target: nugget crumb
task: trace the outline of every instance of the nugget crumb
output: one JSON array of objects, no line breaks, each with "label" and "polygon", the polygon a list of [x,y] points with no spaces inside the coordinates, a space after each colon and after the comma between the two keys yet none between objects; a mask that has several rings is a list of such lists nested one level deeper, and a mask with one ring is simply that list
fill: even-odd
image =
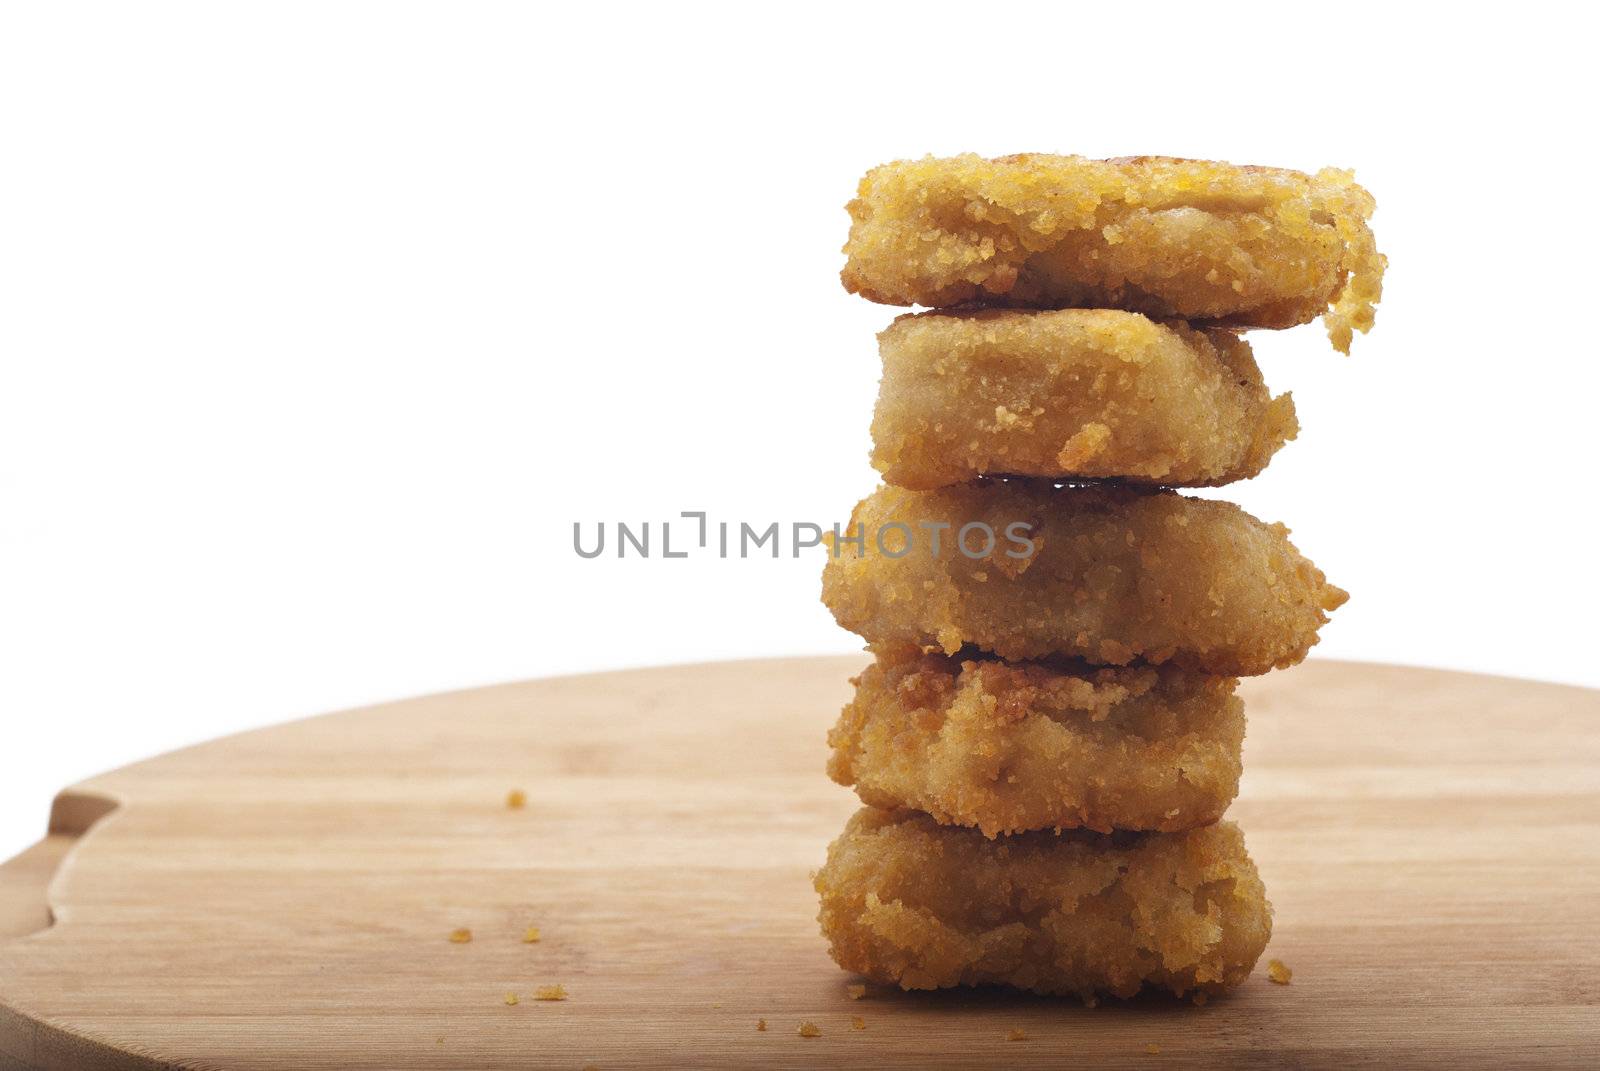
[{"label": "nugget crumb", "polygon": [[535,994],[536,999],[542,1001],[565,1001],[568,997],[568,991],[560,984],[539,986]]},{"label": "nugget crumb", "polygon": [[767,1021],[763,1018],[757,1020],[756,1030],[759,1032],[765,1032],[767,1029]]},{"label": "nugget crumb", "polygon": [[504,1003],[508,1006],[514,1006],[520,1003],[520,999],[517,993],[513,992],[508,992],[503,996]]},{"label": "nugget crumb", "polygon": [[523,943],[538,943],[541,939],[541,932],[538,926],[530,926],[526,928],[522,939]]},{"label": "nugget crumb", "polygon": [[473,936],[471,929],[462,927],[451,931],[448,938],[450,942],[461,944],[472,942]]},{"label": "nugget crumb", "polygon": [[520,789],[513,789],[507,794],[506,801],[506,806],[510,809],[516,810],[521,809],[526,805],[527,799],[526,793]]},{"label": "nugget crumb", "polygon": [[1292,977],[1292,970],[1279,959],[1271,959],[1268,964],[1267,977],[1273,983],[1281,985],[1289,985]]},{"label": "nugget crumb", "polygon": [[815,1024],[809,1021],[806,1021],[801,1023],[797,1031],[798,1036],[810,1038],[821,1036],[821,1031]]},{"label": "nugget crumb", "polygon": [[851,1022],[852,1028],[856,1030],[864,1030],[866,1026],[865,1020],[860,1016],[851,1016]]},{"label": "nugget crumb", "polygon": [[1019,1028],[1013,1028],[1007,1035],[1006,1041],[1014,1042],[1027,1040],[1028,1036],[1025,1031]]},{"label": "nugget crumb", "polygon": [[866,993],[866,986],[863,984],[855,984],[847,987],[846,991],[851,1000],[856,1000],[863,999]]},{"label": "nugget crumb", "polygon": [[1145,1053],[1152,1055],[1159,1055],[1161,1051],[1159,1044],[1153,1043],[1147,1043],[1145,1047]]}]

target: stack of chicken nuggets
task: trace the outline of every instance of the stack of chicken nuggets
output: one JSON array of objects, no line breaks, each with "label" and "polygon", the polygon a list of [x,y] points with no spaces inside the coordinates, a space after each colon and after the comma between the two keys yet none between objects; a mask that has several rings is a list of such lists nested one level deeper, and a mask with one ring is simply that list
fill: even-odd
[{"label": "stack of chicken nuggets", "polygon": [[879,338],[884,373],[872,429],[874,462],[886,484],[858,506],[825,567],[822,596],[840,624],[865,638],[874,657],[830,736],[829,774],[863,800],[816,877],[823,929],[842,968],[910,989],[996,983],[1043,993],[1128,997],[1148,985],[1199,999],[1245,980],[1270,937],[1271,910],[1238,828],[1221,818],[1238,790],[1245,723],[1237,678],[1299,663],[1345,595],[1290,543],[1286,527],[1264,523],[1228,503],[1183,496],[1171,488],[1219,486],[1258,474],[1299,428],[1289,396],[1272,397],[1239,330],[1289,327],[1322,316],[1337,350],[1370,327],[1385,265],[1367,223],[1374,201],[1345,171],[1301,172],[1164,158],[1097,161],[1045,154],[988,159],[970,156],[889,164],[868,172],[852,204],[845,287],[876,302],[932,309],[897,319]]}]

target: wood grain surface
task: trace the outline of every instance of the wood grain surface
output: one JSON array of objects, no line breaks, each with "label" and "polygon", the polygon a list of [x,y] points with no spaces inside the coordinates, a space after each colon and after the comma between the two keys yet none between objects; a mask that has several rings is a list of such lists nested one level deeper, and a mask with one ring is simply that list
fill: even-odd
[{"label": "wood grain surface", "polygon": [[[534,681],[344,712],[221,740],[106,774],[63,793],[47,840],[0,870],[0,1066],[11,1068],[424,1068],[1310,1066],[1596,1066],[1600,1059],[1600,692],[1464,674],[1319,661],[1244,684],[1250,720],[1244,788],[1234,808],[1277,910],[1271,956],[1294,968],[1291,986],[1270,985],[1262,968],[1237,992],[1202,1007],[1151,997],[1099,1006],[981,991],[910,994],[875,989],[853,1001],[817,930],[809,876],[856,801],[823,775],[824,738],[859,658],[727,663]],[[560,983],[567,1001],[534,1001],[536,987]],[[525,808],[506,806],[510,789],[526,791]],[[473,930],[470,944],[447,940],[458,926]]]}]

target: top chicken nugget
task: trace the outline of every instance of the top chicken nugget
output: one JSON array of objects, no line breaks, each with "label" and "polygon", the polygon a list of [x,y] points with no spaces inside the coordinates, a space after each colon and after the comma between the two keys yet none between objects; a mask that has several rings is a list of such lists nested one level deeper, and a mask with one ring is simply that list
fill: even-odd
[{"label": "top chicken nugget", "polygon": [[1290,170],[1158,157],[1137,157],[1098,161],[1075,156],[1024,154],[991,159],[970,154],[884,164],[866,173],[848,209],[853,219],[841,278],[846,288],[881,304],[943,307],[966,303],[1050,308],[1105,307],[1234,328],[1285,328],[1323,317],[1334,348],[1348,354],[1352,332],[1370,329],[1386,263],[1367,224],[1375,202],[1348,171],[1326,168],[1313,176]]}]

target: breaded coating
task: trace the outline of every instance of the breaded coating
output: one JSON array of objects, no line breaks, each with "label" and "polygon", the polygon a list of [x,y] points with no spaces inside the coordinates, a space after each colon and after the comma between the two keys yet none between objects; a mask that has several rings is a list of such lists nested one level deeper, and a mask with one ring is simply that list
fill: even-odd
[{"label": "breaded coating", "polygon": [[1317,640],[1317,630],[1348,597],[1295,549],[1284,526],[1264,524],[1232,504],[1158,492],[1144,493],[1113,487],[1055,487],[1041,480],[982,481],[920,493],[885,486],[857,505],[848,528],[832,544],[823,576],[823,600],[840,624],[875,645],[907,643],[955,653],[967,644],[1010,661],[1064,656],[1104,665],[1125,665],[1137,659],[1226,676],[1252,675],[1298,663]]},{"label": "breaded coating", "polygon": [[1048,154],[1023,154],[991,159],[970,155],[894,162],[868,171],[848,207],[852,222],[841,279],[848,290],[884,304],[944,307],[970,302],[1036,307],[1103,307],[1244,328],[1286,328],[1323,316],[1333,346],[1347,354],[1352,332],[1370,329],[1386,263],[1367,223],[1376,203],[1347,170],[1325,169],[1313,176],[1291,170],[1149,156],[1103,160]]},{"label": "breaded coating", "polygon": [[851,818],[813,882],[822,900],[819,920],[834,959],[844,969],[910,990],[997,983],[1045,994],[1132,996],[1145,986],[1183,994],[1215,992],[1245,981],[1271,935],[1271,909],[1237,826],[1227,821],[1183,833],[1103,834],[1034,832],[991,841],[975,830],[940,826],[925,814],[863,808]]},{"label": "breaded coating", "polygon": [[986,473],[1058,478],[1119,477],[1133,482],[1172,486],[1213,486],[1255,476],[1299,429],[1290,396],[1271,397],[1247,343],[1227,331],[1197,331],[1178,321],[1163,325],[1138,314],[1111,310],[1024,311],[987,309],[902,316],[878,337],[884,372],[872,426],[874,463],[889,484],[920,490],[960,483]]},{"label": "breaded coating", "polygon": [[1039,829],[1183,831],[1218,821],[1238,791],[1245,724],[1243,703],[1233,694],[1238,680],[1165,667],[1098,668],[1037,662],[1008,663],[986,658],[951,658],[906,645],[876,651],[876,660],[855,680],[856,692],[827,738],[832,751],[827,772],[837,783],[854,787],[865,804],[891,809],[906,807],[924,811],[943,824],[978,827],[987,837]]}]

